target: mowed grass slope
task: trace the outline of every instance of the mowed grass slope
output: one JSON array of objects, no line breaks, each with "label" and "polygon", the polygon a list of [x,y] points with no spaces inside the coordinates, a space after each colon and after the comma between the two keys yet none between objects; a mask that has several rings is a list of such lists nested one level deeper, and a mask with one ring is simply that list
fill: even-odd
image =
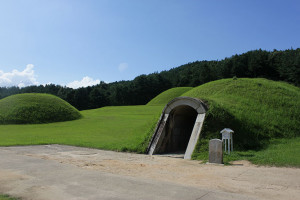
[{"label": "mowed grass slope", "polygon": [[191,90],[183,95],[202,99],[207,101],[210,106],[201,136],[193,155],[193,159],[208,160],[208,140],[214,138],[221,138],[219,131],[226,127],[231,128],[236,132],[233,135],[235,152],[229,156],[225,156],[225,162],[233,160],[246,159],[258,164],[284,166],[300,166],[300,160],[293,155],[300,155],[300,89],[290,84],[262,79],[249,79],[244,78],[236,80],[230,79],[225,79],[212,82],[202,85]]},{"label": "mowed grass slope", "polygon": [[32,93],[30,94],[19,94],[10,96],[0,100],[0,124],[29,124],[48,123],[52,122],[65,121],[79,119],[81,115],[78,110],[65,101],[53,95],[45,94]]},{"label": "mowed grass slope", "polygon": [[113,107],[106,107],[97,109],[81,111],[83,117],[78,120],[45,124],[9,125],[0,125],[0,146],[23,145],[52,144],[62,144],[112,150],[123,151],[131,151],[142,152],[146,149],[148,138],[152,133],[160,114],[162,107],[160,106],[117,106]]},{"label": "mowed grass slope", "polygon": [[225,79],[211,82],[195,88],[183,95],[207,100],[210,107],[206,120],[207,124],[204,128],[204,134],[214,136],[218,136],[221,128],[227,127],[232,128],[235,132],[234,136],[238,147],[246,149],[252,149],[264,145],[264,140],[268,140],[272,138],[293,137],[300,135],[300,88],[281,82],[277,82],[264,79],[250,79],[244,78],[236,80],[230,79]]},{"label": "mowed grass slope", "polygon": [[147,105],[165,105],[170,101],[175,98],[180,96],[184,93],[192,89],[192,87],[179,87],[175,88],[172,88],[165,91],[158,95],[149,102],[148,101]]},{"label": "mowed grass slope", "polygon": [[232,128],[235,132],[234,136],[237,149],[259,149],[265,145],[271,138],[282,138],[300,136],[300,88],[294,86],[283,82],[269,81],[271,80],[256,78],[257,79],[241,78],[239,79],[223,79],[204,84],[198,87],[192,88],[187,88],[187,92],[180,95],[180,91],[184,91],[186,88],[173,88],[162,93],[148,103],[157,102],[157,104],[166,105],[172,99],[179,96],[188,96],[204,100],[209,106],[202,134],[203,138],[220,138],[220,130],[226,127]]}]

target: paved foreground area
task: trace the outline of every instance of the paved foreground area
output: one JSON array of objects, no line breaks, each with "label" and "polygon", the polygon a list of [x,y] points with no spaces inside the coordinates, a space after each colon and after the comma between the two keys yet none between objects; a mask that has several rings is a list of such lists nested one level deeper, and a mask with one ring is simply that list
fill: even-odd
[{"label": "paved foreground area", "polygon": [[76,147],[57,145],[43,145],[39,146],[0,147],[0,193],[9,194],[23,199],[44,200],[61,199],[59,200],[108,199],[186,199],[200,200],[225,199],[300,199],[300,169],[289,168],[259,167],[250,164],[244,161],[238,162],[232,166],[220,166],[199,164],[199,161],[189,161],[177,158],[131,154]]}]

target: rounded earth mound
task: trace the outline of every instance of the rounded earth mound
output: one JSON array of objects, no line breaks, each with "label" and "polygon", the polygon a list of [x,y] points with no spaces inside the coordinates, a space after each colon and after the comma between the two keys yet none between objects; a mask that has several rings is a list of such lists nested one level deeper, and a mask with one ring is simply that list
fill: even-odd
[{"label": "rounded earth mound", "polygon": [[234,136],[234,145],[240,149],[257,149],[263,147],[267,141],[273,138],[285,138],[299,136],[300,124],[300,89],[287,83],[272,81],[265,79],[258,78],[254,79],[246,78],[240,78],[236,80],[232,79],[224,79],[211,82],[204,84],[193,89],[182,95],[200,99],[207,101],[209,105],[209,109],[207,113],[205,122],[202,133],[202,138],[210,139],[215,138],[220,138],[220,131],[224,128],[230,128],[235,131]]},{"label": "rounded earth mound", "polygon": [[79,111],[67,102],[58,97],[49,94],[29,93],[19,94],[10,96],[0,100],[0,124],[35,124],[56,122],[73,120],[81,118],[81,115]]}]

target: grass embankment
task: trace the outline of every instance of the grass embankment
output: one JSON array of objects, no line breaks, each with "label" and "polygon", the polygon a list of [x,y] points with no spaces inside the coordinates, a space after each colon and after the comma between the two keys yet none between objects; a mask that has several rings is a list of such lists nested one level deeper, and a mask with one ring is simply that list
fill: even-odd
[{"label": "grass embankment", "polygon": [[165,105],[170,101],[175,98],[178,97],[184,93],[192,89],[192,87],[179,87],[175,88],[172,88],[165,91],[158,95],[149,102],[148,101],[147,105]]},{"label": "grass embankment", "polygon": [[286,138],[299,136],[300,118],[300,88],[290,85],[286,83],[271,81],[264,79],[239,79],[237,80],[227,79],[211,82],[195,88],[183,95],[207,100],[210,106],[203,131],[203,136],[216,137],[220,137],[219,131],[226,127],[232,128],[235,132],[234,137],[236,145],[239,149],[259,149],[264,146],[267,141],[273,138]]},{"label": "grass embankment", "polygon": [[[298,138],[300,133],[300,89],[286,83],[271,81],[264,79],[240,79],[236,80],[230,79],[226,79],[208,83],[193,89],[183,95],[207,100],[210,106],[203,129],[202,136],[193,155],[193,159],[203,159],[207,158],[208,143],[209,139],[221,137],[219,131],[226,127],[232,128],[235,132],[233,136],[234,142],[235,150],[242,150],[247,152],[236,152],[230,156],[224,157],[229,161],[244,158],[258,164],[264,164],[286,166],[300,166],[299,160],[293,158],[292,153],[300,154],[300,139]],[[292,139],[281,139],[283,138],[294,138]],[[255,152],[254,150],[260,150]]]},{"label": "grass embankment", "polygon": [[284,138],[280,139],[275,139],[271,140],[270,144],[264,149],[259,151],[249,151],[243,152],[239,151],[235,152],[231,155],[225,156],[225,163],[234,160],[239,160],[246,159],[250,161],[255,164],[264,165],[276,166],[295,167],[299,167],[300,165],[300,151],[300,137],[296,138],[288,139]]},{"label": "grass embankment", "polygon": [[152,133],[161,112],[163,106],[117,106],[113,107],[106,107],[98,109],[88,110],[79,112],[83,115],[82,119],[71,121],[43,124],[11,125],[0,125],[0,146],[25,145],[50,144],[62,144],[87,147],[120,151],[127,151],[144,152],[148,144],[149,137]]},{"label": "grass embankment", "polygon": [[53,95],[32,93],[33,94],[19,94],[10,96],[0,100],[0,124],[31,124],[46,123],[64,121],[79,119],[81,115],[78,110],[65,101]]}]

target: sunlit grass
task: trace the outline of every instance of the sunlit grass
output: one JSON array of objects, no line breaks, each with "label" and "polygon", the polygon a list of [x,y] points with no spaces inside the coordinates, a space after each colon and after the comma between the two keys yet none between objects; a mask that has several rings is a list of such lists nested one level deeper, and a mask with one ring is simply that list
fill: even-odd
[{"label": "sunlit grass", "polygon": [[[11,125],[0,125],[0,146],[49,144],[62,144],[120,151],[130,151],[142,153],[146,150],[149,140],[152,135],[158,119],[165,104],[179,95],[193,97],[205,100],[209,104],[209,108],[200,138],[193,154],[193,159],[208,160],[208,140],[215,138],[221,138],[220,131],[226,127],[234,130],[234,144],[235,150],[233,154],[224,157],[224,162],[228,163],[233,160],[246,159],[256,164],[282,166],[300,166],[299,158],[294,158],[299,155],[300,131],[300,89],[289,84],[261,79],[225,79],[208,83],[192,89],[188,88],[171,89],[158,96],[156,100],[144,106],[124,106],[106,107],[92,110],[80,111],[83,117],[78,120],[45,124]],[[182,94],[185,90],[189,92]]]},{"label": "sunlit grass", "polygon": [[202,134],[202,138],[210,139],[215,138],[220,138],[221,136],[219,132],[224,128],[228,127],[234,130],[234,139],[235,145],[239,150],[260,149],[267,145],[268,141],[275,138],[288,138],[300,136],[300,88],[281,82],[272,81],[264,79],[252,79],[244,78],[235,80],[231,79],[226,79],[215,81],[202,85],[191,90],[183,95],[207,100],[210,105]]},{"label": "sunlit grass", "polygon": [[47,94],[32,93],[28,94],[19,94],[10,96],[0,100],[0,124],[34,124],[56,122],[65,121],[79,119],[81,116],[78,110],[72,106],[67,102],[53,95]]},{"label": "sunlit grass", "polygon": [[146,148],[146,141],[152,133],[160,114],[162,107],[160,106],[117,106],[115,107],[107,107],[91,110],[81,111],[83,118],[78,120],[45,124],[23,125],[0,125],[0,146],[23,145],[52,144],[62,144],[95,148],[122,151],[132,151],[143,152]]},{"label": "sunlit grass", "polygon": [[[261,165],[273,166],[290,167],[300,167],[300,137],[292,138],[288,139],[284,138],[271,140],[269,145],[265,146],[265,148],[261,150],[257,151],[250,150],[246,151],[234,151],[230,154],[224,153],[224,157],[223,159],[225,164],[230,164],[231,161],[242,160],[248,160],[254,164]],[[193,154],[193,159],[201,160],[204,162],[208,162],[208,144],[206,140],[202,146],[202,151]]]},{"label": "sunlit grass", "polygon": [[177,88],[172,88],[163,92],[162,93],[158,95],[149,102],[148,103],[147,105],[165,105],[170,101],[175,98],[178,97],[184,93],[192,89],[192,87],[175,87]]}]

